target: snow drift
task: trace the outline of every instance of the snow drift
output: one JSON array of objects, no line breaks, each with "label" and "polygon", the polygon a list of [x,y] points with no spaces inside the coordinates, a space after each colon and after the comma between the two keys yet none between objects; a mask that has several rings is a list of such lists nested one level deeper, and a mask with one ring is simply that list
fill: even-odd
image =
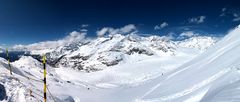
[{"label": "snow drift", "polygon": [[147,101],[158,102],[169,101],[174,102],[172,101],[179,102],[184,101],[189,102],[204,101],[211,101],[215,102],[230,101],[235,102],[240,100],[240,94],[235,94],[240,92],[238,84],[239,84],[240,76],[239,70],[240,66],[240,54],[239,56],[240,48],[240,26],[232,31],[225,37],[214,46],[202,54],[191,61],[183,65],[176,70],[172,71],[165,79],[143,95],[142,100]]}]

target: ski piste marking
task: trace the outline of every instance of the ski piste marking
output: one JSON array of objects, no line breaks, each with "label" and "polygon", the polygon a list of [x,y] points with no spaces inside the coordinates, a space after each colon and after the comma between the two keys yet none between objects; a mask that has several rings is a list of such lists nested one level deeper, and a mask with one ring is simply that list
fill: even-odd
[{"label": "ski piste marking", "polygon": [[231,68],[228,68],[219,72],[207,79],[202,81],[202,82],[199,83],[193,86],[188,89],[186,89],[182,91],[176,93],[172,95],[164,96],[162,98],[148,99],[144,99],[144,97],[148,95],[161,85],[162,84],[159,84],[151,90],[145,94],[144,95],[141,99],[143,99],[145,101],[152,101],[157,100],[166,101],[172,99],[178,98],[188,94],[196,90],[197,90],[202,87],[207,85],[211,82],[219,78],[230,71],[231,71]]}]

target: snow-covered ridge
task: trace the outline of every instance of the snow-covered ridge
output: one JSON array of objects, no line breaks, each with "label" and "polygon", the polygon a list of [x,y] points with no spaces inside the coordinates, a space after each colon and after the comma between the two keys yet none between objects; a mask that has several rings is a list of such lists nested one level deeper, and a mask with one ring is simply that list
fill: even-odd
[{"label": "snow-covered ridge", "polygon": [[[217,41],[211,37],[199,37],[191,38],[187,40],[175,42],[175,41],[168,40],[163,37],[157,36],[143,37],[136,35],[126,35],[116,34],[106,37],[100,37],[89,41],[84,43],[76,43],[63,47],[59,47],[53,51],[47,54],[48,58],[53,60],[53,64],[57,67],[71,67],[75,69],[83,70],[88,71],[95,71],[104,69],[110,66],[116,65],[120,63],[124,63],[131,62],[131,60],[141,60],[145,56],[154,57],[159,56],[176,56],[179,52],[179,47],[190,48],[195,48],[201,51],[201,52],[205,51],[208,47],[212,46]],[[136,57],[132,57],[133,54],[137,54],[139,57],[136,59]]]},{"label": "snow-covered ridge", "polygon": [[72,32],[67,36],[61,39],[53,41],[47,41],[35,43],[27,45],[16,45],[11,48],[10,49],[10,50],[17,51],[29,51],[33,54],[41,54],[51,52],[55,50],[56,48],[68,45],[74,43],[76,43],[82,41],[85,37],[86,33],[84,32],[80,32],[74,31]]},{"label": "snow-covered ridge", "polygon": [[[59,43],[63,40],[57,41],[48,41],[47,46],[51,46],[49,48],[43,47],[44,43],[39,43],[41,47],[36,47],[38,43],[25,46],[22,45],[14,46],[14,48],[10,48],[10,50],[15,51],[24,51],[31,54],[28,55],[40,56],[38,55],[46,54],[48,59],[48,64],[55,67],[65,67],[72,68],[89,72],[105,69],[110,66],[114,66],[119,64],[134,63],[142,60],[147,59],[154,57],[171,56],[176,56],[187,55],[188,51],[183,49],[191,49],[196,50],[194,55],[203,52],[208,48],[216,43],[217,40],[213,37],[209,37],[203,36],[194,37],[181,41],[173,41],[160,36],[152,36],[144,37],[134,34],[125,35],[119,34],[113,34],[107,36],[89,39],[84,39],[80,36],[79,40],[68,41],[67,43]],[[52,44],[56,44],[56,46],[50,45]],[[66,42],[65,40],[62,41]]]},{"label": "snow-covered ridge", "polygon": [[16,66],[21,67],[26,67],[30,69],[31,68],[35,68],[36,67],[41,68],[41,66],[42,66],[40,62],[33,58],[29,56],[22,56],[19,60],[12,63],[13,64]]},{"label": "snow-covered ridge", "polygon": [[[72,41],[68,41],[67,43],[61,43],[58,41],[48,41],[47,46],[51,46],[49,48],[43,47],[44,43],[39,43],[42,47],[36,47],[38,43],[25,46],[21,45],[15,47],[10,49],[14,51],[25,51],[33,55],[39,55],[46,54],[48,59],[48,64],[54,67],[66,67],[84,71],[89,72],[101,70],[108,68],[110,66],[114,66],[119,64],[134,63],[142,60],[147,59],[154,57],[171,56],[179,56],[186,55],[190,52],[183,49],[191,49],[195,50],[193,55],[196,55],[204,51],[211,46],[215,44],[217,40],[213,37],[201,36],[194,37],[181,41],[173,41],[160,36],[152,36],[144,37],[134,34],[123,35],[121,34],[112,34],[110,35],[93,39],[84,39],[80,37],[82,39]],[[50,45],[52,44],[56,44],[56,46]],[[67,42],[65,40],[62,41]]]},{"label": "snow-covered ridge", "polygon": [[238,54],[240,50],[240,34],[239,36],[240,30],[239,26],[232,31],[221,40],[215,45],[199,56],[195,58],[187,63],[183,65],[171,73],[169,73],[169,76],[158,84],[157,84],[150,90],[143,95],[142,100],[151,102],[160,101],[183,102],[181,101],[190,102],[227,102],[231,100],[233,102],[238,102],[240,98],[239,82],[240,80],[240,55]]},{"label": "snow-covered ridge", "polygon": [[[240,51],[240,28],[236,28],[220,41],[210,47],[209,46],[203,54],[198,46],[203,45],[206,47],[203,43],[196,47],[189,46],[180,46],[173,41],[163,40],[157,36],[153,37],[147,37],[129,36],[117,35],[110,37],[101,37],[81,44],[75,43],[76,46],[71,45],[75,50],[67,46],[60,48],[51,55],[47,56],[52,58],[61,56],[56,65],[60,65],[60,68],[54,68],[48,65],[47,78],[48,86],[56,100],[62,101],[89,102],[159,102],[227,102],[231,100],[235,102],[239,102],[240,92],[239,88],[240,82],[240,55],[238,54]],[[40,62],[30,57],[23,57],[20,60],[12,63],[11,64],[23,74],[21,75],[17,72],[13,73],[23,84],[18,83],[13,85],[6,83],[5,86],[7,90],[19,86],[23,87],[16,92],[9,92],[7,96],[20,96],[21,99],[26,99],[43,98],[34,94],[34,97],[29,96],[25,86],[30,86],[33,90],[39,94],[42,94],[42,85],[36,82],[29,84],[29,80],[23,77],[24,75],[40,79],[42,78],[42,66]],[[89,73],[73,70],[74,64],[87,71],[94,67],[99,68],[94,70],[102,70]],[[1,61],[5,63],[0,63],[1,73],[6,73],[8,68],[6,60],[0,58]],[[5,74],[0,77],[6,79],[11,83],[16,83],[13,79],[8,79]],[[213,42],[208,38],[203,42],[212,45],[207,42]],[[52,101],[51,97],[49,95],[47,100]],[[83,64],[87,69],[80,67]],[[92,66],[89,69],[85,66]],[[118,64],[114,64],[117,59]],[[193,42],[201,40],[193,40]],[[14,99],[18,99],[18,97],[14,97]],[[105,68],[104,71],[100,68]],[[57,54],[53,54],[57,52],[60,52]],[[168,50],[165,52],[165,48]]]},{"label": "snow-covered ridge", "polygon": [[188,39],[181,41],[177,42],[178,45],[182,47],[193,48],[194,48],[204,51],[208,48],[215,44],[217,42],[216,38],[212,37],[204,36],[199,36],[195,37],[192,37]]}]

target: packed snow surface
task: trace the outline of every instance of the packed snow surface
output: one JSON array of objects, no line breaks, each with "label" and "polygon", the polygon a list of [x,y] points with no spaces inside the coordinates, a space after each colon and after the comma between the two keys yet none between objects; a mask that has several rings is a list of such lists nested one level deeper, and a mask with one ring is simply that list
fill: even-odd
[{"label": "packed snow surface", "polygon": [[[238,27],[227,34],[222,40],[221,40],[214,45],[210,45],[214,42],[206,43],[208,47],[203,47],[199,48],[198,46],[205,46],[204,43],[197,40],[192,39],[193,43],[187,43],[177,46],[174,50],[174,55],[161,53],[154,51],[157,45],[153,44],[154,48],[146,47],[149,43],[133,44],[135,48],[139,48],[146,49],[143,51],[151,51],[155,54],[146,54],[135,53],[122,57],[122,62],[119,63],[113,66],[109,66],[103,70],[96,71],[88,73],[68,67],[61,66],[56,68],[47,65],[47,86],[49,90],[47,93],[47,97],[48,101],[53,102],[54,100],[58,102],[230,102],[238,102],[240,99],[240,92],[239,88],[240,82],[240,55],[238,54],[240,51],[240,28]],[[43,99],[43,85],[42,80],[43,72],[42,63],[31,57],[24,56],[19,60],[11,63],[13,70],[13,75],[9,75],[9,68],[6,60],[0,59],[0,69],[1,74],[0,79],[0,84],[4,85],[8,97],[2,101],[36,102]],[[123,41],[122,35],[114,40],[105,45],[97,45],[99,44],[97,40],[90,43],[89,46],[80,47],[70,52],[64,52],[68,58],[69,57],[79,55],[80,51],[87,55],[95,53],[94,54],[92,61],[94,61],[94,57],[100,56],[95,52],[101,52],[108,51],[113,47],[108,45],[122,46],[120,52],[126,51],[127,49],[125,44],[134,43],[129,40],[119,43],[119,41]],[[110,55],[109,60],[114,56],[120,54],[115,52],[109,53],[107,52],[102,55]],[[99,38],[98,40],[104,40],[104,38]],[[97,49],[101,47],[106,49]],[[32,91],[32,95],[30,95],[30,90]],[[204,49],[208,49],[203,52]]]}]

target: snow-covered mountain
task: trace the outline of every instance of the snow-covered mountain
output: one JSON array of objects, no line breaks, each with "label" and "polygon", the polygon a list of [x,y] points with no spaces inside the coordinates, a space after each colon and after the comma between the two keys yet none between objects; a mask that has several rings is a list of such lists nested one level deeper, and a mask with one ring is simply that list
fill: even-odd
[{"label": "snow-covered mountain", "polygon": [[[217,40],[213,37],[209,37],[203,36],[194,37],[181,41],[175,41],[169,40],[164,37],[156,36],[142,37],[135,34],[124,35],[118,34],[114,34],[103,37],[99,37],[94,39],[82,39],[78,41],[74,40],[75,41],[68,41],[68,43],[59,43],[62,41],[66,42],[65,40],[57,41],[48,41],[46,45],[42,42],[40,42],[39,48],[37,43],[24,46],[19,45],[9,49],[12,51],[11,55],[17,55],[10,59],[14,61],[22,56],[31,56],[40,60],[42,55],[46,53],[48,59],[47,63],[54,67],[64,67],[71,68],[87,72],[99,71],[107,68],[110,66],[114,66],[118,64],[135,63],[142,60],[154,57],[171,56],[177,56],[188,55],[189,51],[194,52],[192,56],[198,55],[200,53],[205,51],[209,47],[215,44]],[[2,57],[6,57],[5,54],[0,54]],[[45,45],[50,46],[50,48],[43,47]],[[51,44],[57,45],[53,47]],[[15,53],[20,51],[20,53]]]},{"label": "snow-covered mountain", "polygon": [[193,48],[194,48],[204,51],[208,48],[215,44],[217,40],[216,38],[207,36],[198,36],[194,37],[190,37],[190,38],[183,41],[176,42],[178,43],[176,44],[182,47]]},{"label": "snow-covered mountain", "polygon": [[230,102],[238,102],[240,99],[239,80],[240,82],[240,58],[239,54],[240,48],[240,34],[239,36],[240,30],[240,25],[235,30],[231,31],[227,36],[220,41],[214,46],[199,56],[195,58],[189,62],[183,65],[172,72],[158,84],[142,96],[142,100],[147,101],[153,102],[158,101],[166,101],[177,102],[181,101],[192,102]]},{"label": "snow-covered mountain", "polygon": [[[9,68],[7,62],[8,61],[2,58],[0,58],[0,77],[1,93],[1,101],[6,102],[12,101],[13,102],[20,101],[24,99],[25,101],[25,98],[29,98],[30,97],[26,94],[25,94],[27,90],[26,86],[18,79],[20,78],[15,78],[15,77],[10,75]],[[15,67],[13,67],[13,70],[12,68],[14,75],[16,72],[18,76],[20,76],[24,75],[20,70]]]},{"label": "snow-covered mountain", "polygon": [[[11,64],[12,71],[13,75],[10,75],[9,68],[7,61],[7,60],[0,58],[0,70],[1,68],[0,75],[0,85],[3,85],[1,90],[5,89],[3,90],[5,91],[1,91],[1,95],[0,97],[4,97],[5,98],[0,100],[0,101],[7,102],[35,102],[42,101],[43,93],[42,87],[43,83],[43,77],[42,79],[43,73],[43,67],[42,63],[33,58],[29,56],[24,56],[19,59],[19,60],[12,63]],[[47,75],[49,83],[54,84],[60,82],[60,79],[56,79],[55,77],[56,75],[51,71],[54,69],[49,66],[47,66]],[[48,93],[47,98],[48,96],[48,101],[51,102],[54,100],[59,102],[63,101],[55,97],[51,97]],[[64,101],[64,98],[60,98],[63,99]]]},{"label": "snow-covered mountain", "polygon": [[[164,41],[162,39],[158,39],[154,41],[152,39],[151,43],[148,39],[144,39],[140,37],[132,37],[131,35],[125,36],[118,34],[119,35],[114,35],[110,37],[106,38],[98,38],[84,45],[83,45],[77,50],[65,55],[57,64],[57,66],[70,67],[76,68],[81,70],[83,69],[88,71],[99,70],[106,68],[106,67],[115,65],[123,61],[127,61],[126,59],[132,55],[134,54],[138,54],[140,56],[150,56],[158,54],[165,53],[164,55],[169,55],[174,54],[173,49],[174,51],[174,44],[170,42],[162,43],[160,43]],[[134,59],[137,60],[142,60],[140,59]]]},{"label": "snow-covered mountain", "polygon": [[[166,101],[178,101],[179,97],[184,100],[190,99],[189,97],[191,96],[202,94],[194,90],[188,92],[185,99],[185,90],[183,93],[177,91],[185,88],[189,90],[190,85],[194,87],[199,84],[195,80],[207,78],[209,74],[208,72],[212,73],[211,66],[205,68],[203,61],[212,55],[213,58],[217,57],[209,50],[214,49],[220,49],[214,47],[215,40],[207,37],[203,37],[199,40],[184,40],[184,42],[167,40],[158,36],[142,37],[135,35],[123,35],[118,34],[110,36],[98,38],[80,42],[68,44],[64,46],[59,46],[47,54],[49,64],[54,64],[55,66],[51,65],[47,65],[47,80],[49,91],[47,93],[48,101],[71,102],[120,102],[126,102],[165,101],[165,96],[162,100],[162,96],[166,95],[167,97]],[[20,100],[24,102],[37,101],[42,100],[43,90],[42,91],[43,67],[40,61],[40,58],[37,60],[30,56],[23,56],[18,60],[11,63],[13,70],[13,75],[9,75],[9,69],[6,59],[0,59],[1,78],[0,83],[6,91],[5,98],[2,100],[11,101]],[[196,78],[189,83],[189,87],[187,83],[181,86],[182,83],[177,80],[184,80],[188,78]],[[202,70],[203,70],[203,76],[192,73],[196,66],[200,67],[204,69],[196,71],[200,74]],[[178,43],[190,43],[192,42],[197,42],[198,46],[183,46]],[[206,54],[205,58],[198,57],[202,67],[196,60],[190,61],[197,56],[202,56]],[[171,83],[168,85],[174,87],[172,90],[167,87],[161,82]],[[177,73],[185,72],[185,68],[189,68],[183,76]],[[208,46],[199,43],[198,41],[204,41]],[[224,49],[228,47],[218,44],[215,46],[220,46]],[[213,61],[206,60],[209,64],[216,59],[211,60]],[[207,101],[209,96],[206,93],[206,99]],[[33,91],[31,96],[29,90]],[[183,78],[185,74],[189,76]],[[181,85],[176,85],[175,81]],[[159,87],[160,85],[163,85],[160,90]],[[189,75],[191,75],[198,75],[195,77]],[[170,78],[174,76],[174,80]],[[209,95],[212,95],[209,90]],[[208,50],[205,53],[204,50]]]},{"label": "snow-covered mountain", "polygon": [[31,44],[27,45],[16,45],[9,49],[9,50],[14,51],[24,51],[29,52],[33,55],[41,55],[45,53],[51,52],[55,50],[60,47],[74,45],[74,43],[82,42],[84,38],[84,41],[87,41],[87,39],[85,39],[86,32],[80,32],[74,31],[70,33],[68,33],[70,34],[65,37],[61,39],[52,41],[45,41]]},{"label": "snow-covered mountain", "polygon": [[[111,35],[107,37],[101,37],[91,40],[84,42],[75,43],[61,47],[56,48],[55,50],[47,54],[49,61],[53,66],[58,67],[71,67],[75,69],[83,70],[88,72],[93,71],[101,70],[107,68],[107,67],[116,65],[120,63],[124,63],[135,62],[138,60],[143,60],[144,56],[152,57],[153,56],[176,56],[178,52],[179,47],[190,48],[195,48],[202,51],[213,45],[217,41],[211,37],[197,37],[188,39],[183,41],[179,41],[175,42],[176,41],[167,40],[163,37],[155,36],[146,37],[142,37],[135,35],[125,35],[117,34],[115,35]],[[183,51],[182,53],[188,53]],[[132,57],[137,56],[139,57]]]}]

